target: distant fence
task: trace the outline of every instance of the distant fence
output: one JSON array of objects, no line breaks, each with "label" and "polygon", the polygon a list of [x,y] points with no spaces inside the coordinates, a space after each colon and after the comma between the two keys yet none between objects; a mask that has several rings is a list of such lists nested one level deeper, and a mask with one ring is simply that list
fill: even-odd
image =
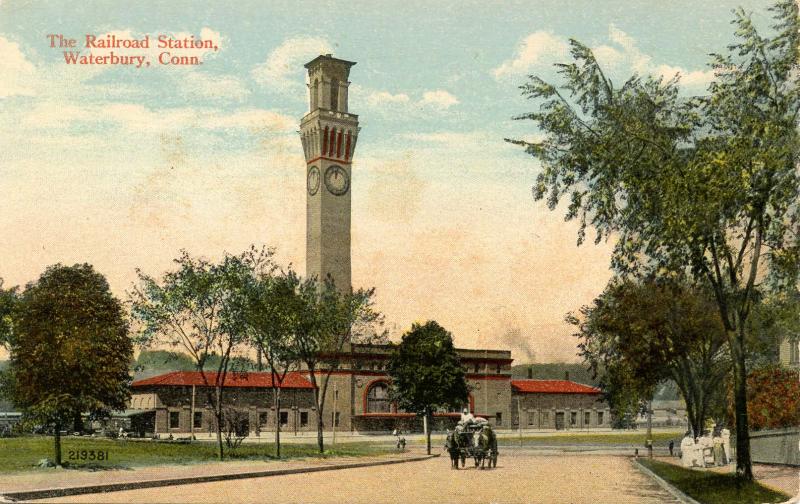
[{"label": "distant fence", "polygon": [[800,428],[791,428],[787,429],[765,430],[750,433],[751,456],[752,462],[775,464],[784,464],[796,466],[800,466]]}]

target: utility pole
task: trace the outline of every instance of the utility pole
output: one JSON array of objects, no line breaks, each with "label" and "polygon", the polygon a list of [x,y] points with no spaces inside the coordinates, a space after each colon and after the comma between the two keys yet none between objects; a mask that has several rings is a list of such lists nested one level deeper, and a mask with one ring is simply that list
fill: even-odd
[{"label": "utility pole", "polygon": [[518,395],[517,399],[518,419],[519,446],[522,446],[522,417],[521,412],[522,414],[521,403],[521,399]]}]

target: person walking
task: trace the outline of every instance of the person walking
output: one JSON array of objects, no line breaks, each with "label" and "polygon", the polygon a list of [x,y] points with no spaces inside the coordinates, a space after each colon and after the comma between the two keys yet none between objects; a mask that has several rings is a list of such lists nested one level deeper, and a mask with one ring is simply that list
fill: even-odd
[{"label": "person walking", "polygon": [[668,446],[670,457],[674,456],[673,455],[674,447],[674,440],[670,440]]}]

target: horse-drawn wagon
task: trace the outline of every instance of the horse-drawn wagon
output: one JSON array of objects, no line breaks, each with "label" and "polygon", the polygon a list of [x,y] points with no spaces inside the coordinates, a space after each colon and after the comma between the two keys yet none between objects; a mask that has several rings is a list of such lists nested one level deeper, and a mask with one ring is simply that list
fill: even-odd
[{"label": "horse-drawn wagon", "polygon": [[484,468],[486,461],[490,467],[496,467],[498,455],[496,435],[488,424],[479,424],[469,423],[465,425],[459,425],[454,431],[448,431],[445,446],[450,456],[451,468],[458,469],[459,459],[463,468],[468,457],[473,458],[476,467]]}]

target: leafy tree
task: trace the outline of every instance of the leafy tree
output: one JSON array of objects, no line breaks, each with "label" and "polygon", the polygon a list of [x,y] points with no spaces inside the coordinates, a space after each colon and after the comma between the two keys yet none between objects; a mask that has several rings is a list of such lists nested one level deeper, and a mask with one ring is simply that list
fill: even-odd
[{"label": "leafy tree", "polygon": [[760,288],[795,286],[800,266],[800,222],[797,118],[800,102],[796,65],[800,46],[798,7],[793,0],[782,0],[772,8],[775,22],[769,36],[758,32],[747,13],[740,9],[735,14],[736,40],[725,54],[712,57],[716,80],[710,85],[708,96],[684,100],[679,93],[678,77],[665,81],[660,78],[633,76],[617,88],[599,66],[590,48],[571,40],[573,63],[557,65],[565,83],[559,88],[535,77],[521,87],[525,96],[543,100],[538,111],[517,117],[535,121],[545,138],[540,142],[513,141],[543,163],[533,192],[537,199],[545,198],[553,210],[564,195],[569,195],[567,218],[580,221],[579,243],[583,241],[588,224],[596,229],[598,241],[612,235],[617,239],[611,264],[620,274],[641,274],[649,271],[686,270],[711,286],[729,345],[733,366],[737,445],[737,476],[752,480],[747,414],[747,324]]},{"label": "leafy tree", "polygon": [[343,292],[337,289],[330,278],[321,284],[313,277],[296,283],[296,293],[299,306],[293,318],[294,348],[297,358],[306,368],[313,386],[317,420],[317,440],[320,453],[324,453],[324,407],[331,376],[347,357],[346,351],[351,343],[377,343],[385,341],[385,331],[378,332],[383,324],[383,316],[373,308],[374,289],[360,289],[354,292]]},{"label": "leafy tree", "polygon": [[[258,274],[254,273],[247,285],[245,315],[246,325],[251,345],[266,362],[271,376],[272,396],[276,419],[280,419],[282,386],[289,371],[297,367],[298,361],[297,342],[295,338],[295,331],[297,322],[301,316],[301,301],[298,296],[298,289],[302,280],[290,269],[275,276],[272,272]],[[275,438],[276,457],[281,458],[280,434],[281,430],[280,421],[276,421]]]},{"label": "leafy tree", "polygon": [[[260,268],[271,268],[273,250],[263,249],[251,255],[234,256],[226,255],[220,263],[212,263],[204,259],[194,258],[184,251],[175,262],[177,269],[167,273],[159,281],[138,270],[139,284],[130,295],[132,303],[132,315],[139,323],[137,339],[142,349],[158,343],[181,348],[190,355],[201,377],[214,412],[219,460],[224,458],[223,437],[224,416],[223,386],[237,352],[246,340],[246,332],[243,309],[244,281],[255,266],[246,264],[248,260],[257,259]],[[216,361],[213,372],[206,371],[212,359]]]},{"label": "leafy tree", "polygon": [[613,280],[592,307],[582,307],[580,316],[569,315],[567,320],[579,328],[580,353],[593,372],[606,374],[601,381],[612,405],[618,409],[623,405],[622,412],[630,413],[630,397],[636,398],[640,402],[651,399],[657,385],[671,379],[678,387],[686,403],[689,420],[695,433],[701,433],[707,417],[723,412],[724,379],[730,368],[730,363],[725,346],[725,333],[709,294],[701,289],[673,281],[666,280],[637,282]]},{"label": "leafy tree", "polygon": [[[750,427],[756,430],[797,427],[800,423],[800,382],[796,371],[780,368],[776,366],[766,366],[750,372],[748,378],[749,401],[748,406],[748,416],[750,423]],[[727,405],[729,410],[733,411],[732,389],[728,388]]]},{"label": "leafy tree", "polygon": [[82,412],[100,415],[125,408],[130,398],[129,363],[132,357],[133,345],[128,333],[128,325],[121,303],[111,294],[106,279],[86,263],[69,267],[58,264],[48,268],[35,283],[28,285],[20,297],[13,318],[14,335],[10,347],[11,361],[10,370],[13,375],[12,399],[15,405],[23,410],[29,420],[52,426],[54,433],[54,453],[56,465],[61,465],[60,431],[67,422]]},{"label": "leafy tree", "polygon": [[453,344],[452,334],[434,321],[429,321],[424,324],[415,323],[402,337],[401,342],[393,352],[389,365],[389,372],[392,382],[392,389],[400,408],[424,416],[428,422],[427,439],[427,453],[431,454],[431,431],[433,411],[439,408],[449,408],[459,407],[468,401],[468,389],[463,368]]},{"label": "leafy tree", "polygon": [[0,277],[0,346],[7,349],[10,345],[13,335],[13,315],[15,306],[19,296],[17,287],[6,289],[3,288],[3,279]]}]

